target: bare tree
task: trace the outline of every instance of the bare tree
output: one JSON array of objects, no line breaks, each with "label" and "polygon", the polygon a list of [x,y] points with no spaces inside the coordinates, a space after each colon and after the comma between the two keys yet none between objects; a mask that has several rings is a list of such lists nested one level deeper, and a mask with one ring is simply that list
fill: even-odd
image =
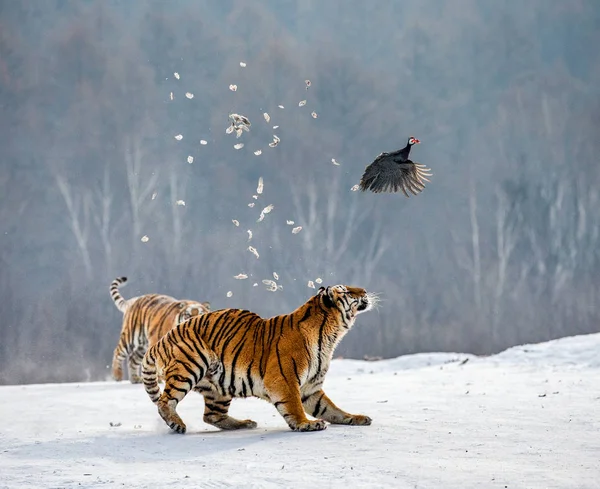
[{"label": "bare tree", "polygon": [[113,239],[113,233],[118,224],[121,219],[113,219],[112,207],[114,195],[111,189],[110,174],[110,166],[105,166],[102,184],[101,188],[97,189],[95,193],[96,200],[92,209],[92,213],[100,238],[106,262],[106,269],[112,273],[114,260],[112,243]]},{"label": "bare tree", "polygon": [[496,192],[497,205],[496,203],[496,250],[497,256],[496,273],[493,275],[495,284],[491,314],[492,328],[492,341],[495,345],[498,340],[497,336],[498,332],[497,329],[501,316],[501,303],[507,287],[507,277],[510,259],[517,243],[516,225],[517,225],[515,216],[511,212],[511,208],[508,197],[497,187]]},{"label": "bare tree", "polygon": [[75,189],[70,185],[64,176],[56,172],[54,175],[58,189],[63,198],[68,212],[69,224],[74,236],[82,258],[87,277],[91,279],[92,273],[92,265],[90,257],[88,242],[90,227],[90,201],[87,195],[83,191]]},{"label": "bare tree", "polygon": [[[381,214],[374,205],[372,200],[361,202],[359,195],[353,194],[350,205],[340,199],[339,193],[343,191],[341,172],[334,172],[333,177],[320,185],[314,180],[301,185],[293,184],[290,188],[294,211],[303,227],[301,235],[303,255],[324,271],[339,270],[342,261],[345,265],[345,273],[354,280],[370,282],[384,255],[391,245],[391,240],[387,234]],[[353,242],[357,235],[369,234],[366,247],[361,250],[361,255],[349,260],[349,255],[357,252]]]},{"label": "bare tree", "polygon": [[142,139],[142,135],[139,133],[125,136],[124,141],[124,159],[126,171],[132,220],[132,238],[134,243],[141,237],[147,211],[148,198],[151,196],[159,177],[157,170],[152,170],[143,164],[144,155]]}]

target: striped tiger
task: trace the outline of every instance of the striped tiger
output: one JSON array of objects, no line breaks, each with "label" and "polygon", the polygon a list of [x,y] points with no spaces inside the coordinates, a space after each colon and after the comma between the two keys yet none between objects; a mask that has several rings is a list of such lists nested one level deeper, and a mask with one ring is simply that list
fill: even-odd
[{"label": "striped tiger", "polygon": [[154,344],[171,329],[177,324],[197,315],[210,311],[210,303],[176,299],[167,295],[149,294],[136,297],[126,300],[122,297],[118,287],[128,281],[126,277],[121,277],[116,279],[111,283],[110,290],[111,297],[118,309],[124,314],[120,338],[113,355],[112,370],[112,376],[117,381],[121,381],[123,377],[122,363],[126,358],[128,362],[130,383],[141,383],[139,372],[141,361],[148,347]]},{"label": "striped tiger", "polygon": [[[372,420],[368,416],[350,414],[337,407],[323,391],[322,386],[335,348],[354,324],[356,316],[371,309],[378,301],[378,297],[361,288],[336,285],[320,288],[317,294],[290,314],[264,319],[249,310],[223,309],[194,317],[178,325],[147,351],[142,362],[142,376],[146,392],[158,408],[159,414],[171,429],[179,433],[185,433],[187,427],[175,410],[177,405],[192,388],[203,395],[205,401],[204,422],[224,430],[257,427],[253,420],[237,420],[228,415],[231,400],[236,397],[258,397],[272,403],[293,431],[313,431],[326,429],[325,422],[352,425],[370,425]],[[164,377],[165,385],[161,394],[158,384],[159,376]],[[309,421],[306,412],[317,419]]]}]

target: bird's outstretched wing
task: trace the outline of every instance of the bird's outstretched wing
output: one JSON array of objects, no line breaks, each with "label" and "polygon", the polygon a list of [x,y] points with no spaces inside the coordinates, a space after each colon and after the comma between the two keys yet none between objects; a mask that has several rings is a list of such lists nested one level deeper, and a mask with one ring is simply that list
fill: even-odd
[{"label": "bird's outstretched wing", "polygon": [[360,182],[360,188],[363,192],[369,190],[375,193],[388,192],[397,192],[400,190],[409,198],[409,192],[416,195],[422,191],[425,187],[425,182],[430,182],[426,177],[431,176],[430,170],[423,165],[408,160],[402,163],[394,162],[394,158],[387,153],[382,153],[366,168]]}]

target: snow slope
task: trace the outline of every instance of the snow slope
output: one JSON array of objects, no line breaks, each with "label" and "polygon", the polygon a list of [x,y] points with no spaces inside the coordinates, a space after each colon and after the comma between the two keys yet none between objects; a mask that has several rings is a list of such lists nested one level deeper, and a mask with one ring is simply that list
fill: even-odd
[{"label": "snow slope", "polygon": [[292,433],[270,404],[255,399],[233,400],[231,414],[256,420],[260,427],[251,431],[221,432],[202,422],[203,403],[201,397],[192,393],[180,404],[179,411],[189,428],[186,435],[171,434],[140,385],[109,382],[15,386],[0,387],[0,488],[116,487],[139,488],[286,488],[307,487],[330,488],[600,488],[600,334],[566,338],[547,343],[517,347],[486,359],[462,354],[422,354],[375,362],[334,360],[324,387],[334,401],[349,412],[369,414],[374,420],[372,427],[329,426],[324,432]]}]

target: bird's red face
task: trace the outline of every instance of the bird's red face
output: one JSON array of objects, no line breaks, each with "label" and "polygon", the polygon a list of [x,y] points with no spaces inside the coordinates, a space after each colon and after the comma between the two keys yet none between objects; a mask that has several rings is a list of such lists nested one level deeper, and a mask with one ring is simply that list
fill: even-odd
[{"label": "bird's red face", "polygon": [[417,139],[413,137],[410,137],[408,142],[409,142],[410,145],[419,144],[420,144],[420,140]]}]

